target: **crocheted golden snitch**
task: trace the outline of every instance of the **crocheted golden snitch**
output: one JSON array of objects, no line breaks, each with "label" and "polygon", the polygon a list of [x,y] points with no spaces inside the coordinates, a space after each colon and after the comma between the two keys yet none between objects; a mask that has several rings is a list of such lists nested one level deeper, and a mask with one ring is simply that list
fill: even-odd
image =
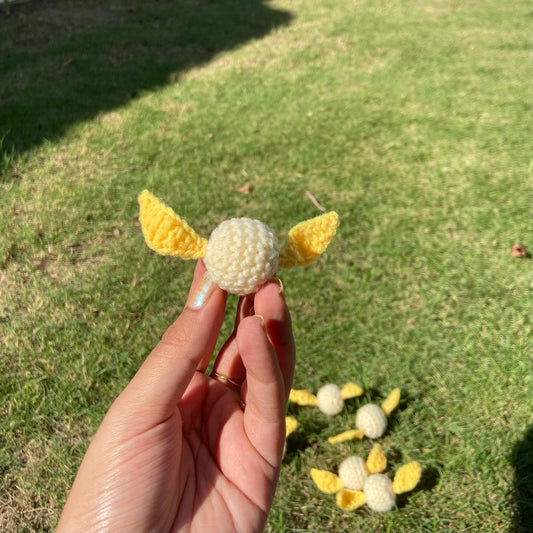
[{"label": "crocheted golden snitch", "polygon": [[218,286],[227,291],[241,295],[254,293],[267,281],[274,276],[279,268],[287,268],[309,264],[325,251],[338,226],[338,216],[334,211],[297,224],[289,231],[286,244],[280,249],[277,239],[272,230],[265,224],[257,220],[248,218],[236,218],[223,221],[211,234],[209,240],[198,236],[194,230],[169,207],[148,191],[144,190],[139,196],[140,212],[140,220],[145,241],[150,248],[159,254],[175,256],[185,259],[194,259],[203,258],[209,276]]},{"label": "crocheted golden snitch", "polygon": [[316,396],[307,390],[295,389],[291,389],[289,399],[292,402],[302,406],[317,406],[325,415],[333,416],[341,412],[344,406],[344,400],[357,397],[363,394],[363,389],[354,383],[348,382],[341,388],[334,384],[326,384],[319,389]]},{"label": "crocheted golden snitch", "polygon": [[400,388],[395,388],[380,406],[373,404],[366,404],[358,409],[355,422],[357,429],[349,430],[328,439],[330,443],[335,444],[349,440],[366,437],[373,439],[379,438],[385,433],[388,422],[388,416],[398,407],[400,400]]},{"label": "crocheted golden snitch", "polygon": [[420,481],[422,470],[421,465],[415,461],[400,467],[392,480],[383,473],[387,465],[387,460],[380,445],[375,443],[366,461],[359,457],[353,456],[346,459],[340,464],[338,476],[331,472],[325,470],[311,469],[311,476],[317,487],[323,492],[329,494],[335,493],[337,505],[345,511],[352,511],[362,506],[366,503],[371,510],[379,512],[386,512],[394,508],[397,495],[413,490]]}]

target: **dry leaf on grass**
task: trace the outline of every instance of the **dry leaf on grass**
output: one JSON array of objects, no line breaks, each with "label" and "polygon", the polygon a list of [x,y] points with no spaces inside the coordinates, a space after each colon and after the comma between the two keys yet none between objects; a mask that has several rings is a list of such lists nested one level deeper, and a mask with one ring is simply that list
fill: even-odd
[{"label": "dry leaf on grass", "polygon": [[511,255],[516,258],[529,257],[530,257],[530,255],[522,244],[516,244],[511,247]]},{"label": "dry leaf on grass", "polygon": [[242,187],[238,188],[237,187],[237,192],[239,192],[243,194],[248,194],[250,191],[250,186],[251,188],[250,182],[246,182]]}]

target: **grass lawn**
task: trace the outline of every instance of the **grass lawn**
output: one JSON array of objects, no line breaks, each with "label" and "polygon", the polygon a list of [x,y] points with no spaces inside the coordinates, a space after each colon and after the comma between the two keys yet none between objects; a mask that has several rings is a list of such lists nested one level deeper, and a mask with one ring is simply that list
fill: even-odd
[{"label": "grass lawn", "polygon": [[[36,0],[0,6],[0,469],[0,531],[43,531],[53,529],[81,458],[104,413],[183,306],[194,265],[155,255],[144,245],[138,221],[137,193],[147,187],[171,205],[203,236],[225,218],[247,215],[267,222],[280,236],[299,221],[320,214],[305,192],[310,191],[324,207],[339,212],[342,226],[327,252],[315,265],[280,273],[292,313],[298,352],[294,386],[315,392],[322,384],[355,381],[365,389],[364,397],[349,401],[341,414],[331,419],[312,408],[288,406],[301,425],[289,438],[278,490],[267,526],[267,531],[477,531],[529,532],[533,519],[533,474],[531,258],[515,259],[509,252],[515,242],[533,251],[531,227],[531,4],[522,0],[336,0],[243,0],[113,1]],[[423,466],[423,482],[390,513],[378,514],[364,508],[348,514],[314,486],[308,471],[314,467],[334,471],[347,455],[368,455],[370,440],[331,445],[326,437],[353,427],[355,410],[365,402],[380,402],[397,385],[403,398],[381,442],[389,459],[390,474],[407,461],[418,460]],[[230,331],[236,300],[230,297],[224,335]]]}]

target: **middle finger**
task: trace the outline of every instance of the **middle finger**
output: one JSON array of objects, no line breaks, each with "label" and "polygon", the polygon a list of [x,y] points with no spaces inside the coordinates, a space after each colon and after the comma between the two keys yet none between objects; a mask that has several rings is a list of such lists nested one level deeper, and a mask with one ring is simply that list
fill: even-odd
[{"label": "middle finger", "polygon": [[246,373],[236,342],[236,333],[240,323],[244,318],[252,315],[254,306],[254,295],[246,295],[239,298],[233,332],[232,333],[222,347],[214,363],[211,375],[218,379],[235,388],[240,388],[240,384],[244,381]]}]

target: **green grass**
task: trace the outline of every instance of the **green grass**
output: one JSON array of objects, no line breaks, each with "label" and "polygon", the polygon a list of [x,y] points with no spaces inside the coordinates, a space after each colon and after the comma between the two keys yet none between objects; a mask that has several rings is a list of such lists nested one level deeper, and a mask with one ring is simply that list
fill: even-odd
[{"label": "green grass", "polygon": [[[356,381],[366,389],[363,399],[350,401],[342,414],[330,420],[313,408],[288,407],[301,425],[291,437],[267,531],[528,531],[533,518],[531,326],[531,259],[512,259],[509,246],[520,241],[531,251],[531,6],[523,1],[368,0],[244,2],[236,0],[163,2],[35,1],[0,9],[0,396],[0,530],[41,531],[53,528],[80,460],[104,413],[183,305],[193,264],[154,255],[144,245],[137,220],[136,195],[146,187],[167,201],[203,235],[229,216],[251,216],[266,221],[280,236],[298,221],[319,214],[304,191],[340,214],[341,228],[325,256],[311,267],[281,272],[292,313],[298,350],[295,386],[315,391],[326,382]],[[390,472],[411,459],[423,464],[423,483],[391,512],[380,516],[365,509],[345,514],[315,488],[308,474],[310,467],[335,469],[346,455],[369,453],[370,441],[328,445],[327,437],[353,426],[354,411],[364,402],[381,400],[397,385],[404,396],[382,443],[389,457]],[[228,334],[235,303],[231,298],[223,333]],[[250,194],[236,191],[249,182]]]}]

